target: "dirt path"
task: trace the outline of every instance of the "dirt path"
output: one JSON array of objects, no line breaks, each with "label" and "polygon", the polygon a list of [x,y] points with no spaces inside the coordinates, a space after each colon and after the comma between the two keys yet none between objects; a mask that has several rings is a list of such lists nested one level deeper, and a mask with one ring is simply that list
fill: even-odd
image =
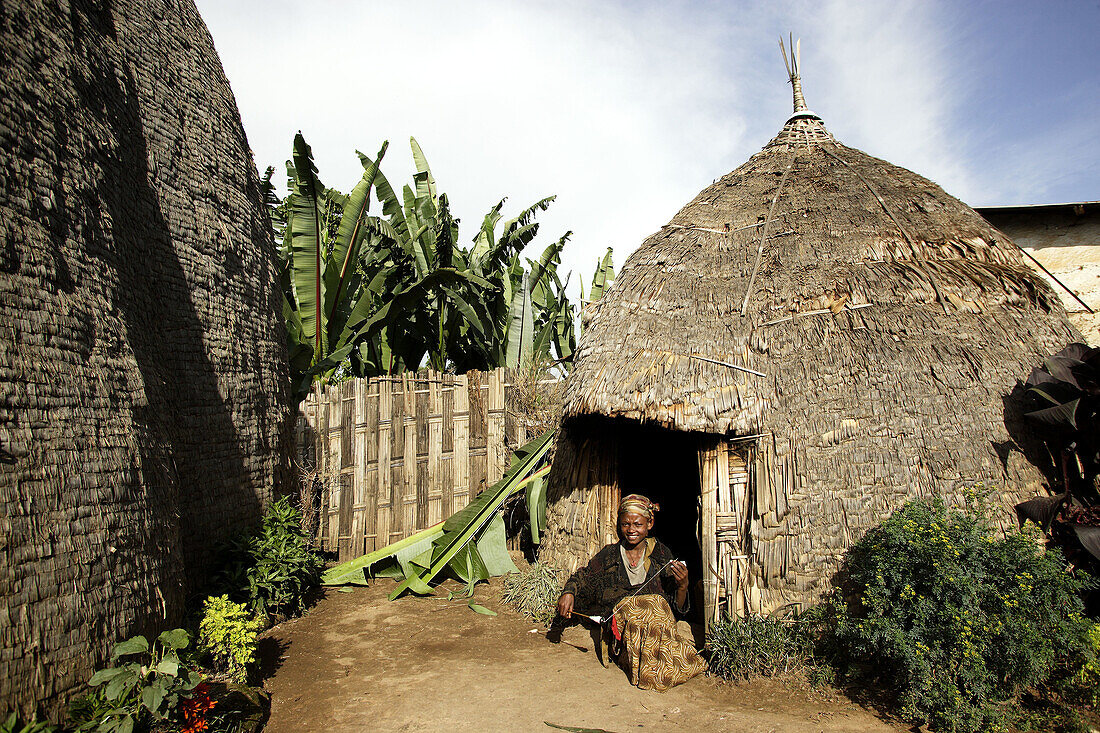
[{"label": "dirt path", "polygon": [[805,691],[770,680],[732,686],[703,676],[664,693],[638,691],[619,668],[605,669],[598,663],[589,634],[577,626],[567,630],[561,644],[551,644],[535,625],[499,603],[497,584],[479,586],[474,599],[501,614],[492,618],[472,612],[464,602],[410,597],[390,604],[385,598],[393,583],[385,580],[347,593],[331,591],[305,617],[282,624],[269,632],[264,662],[271,675],[265,685],[272,695],[271,717],[265,730],[271,733],[300,733],[311,731],[554,731],[546,723],[624,733],[631,730],[664,731],[690,730],[800,733],[806,731],[897,731],[867,710],[843,698],[826,702]]}]

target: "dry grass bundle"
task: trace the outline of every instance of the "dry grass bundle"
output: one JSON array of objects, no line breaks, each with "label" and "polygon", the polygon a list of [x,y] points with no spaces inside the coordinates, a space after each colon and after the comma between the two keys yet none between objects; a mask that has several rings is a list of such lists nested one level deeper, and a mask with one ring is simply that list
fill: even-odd
[{"label": "dry grass bundle", "polygon": [[519,573],[505,576],[501,598],[503,602],[540,624],[549,627],[555,617],[556,605],[564,579],[562,571],[541,563],[535,563]]},{"label": "dry grass bundle", "polygon": [[509,412],[523,421],[529,435],[539,433],[557,426],[560,418],[566,382],[554,372],[555,361],[534,361],[512,371],[510,375],[510,388],[506,394],[506,407]]}]

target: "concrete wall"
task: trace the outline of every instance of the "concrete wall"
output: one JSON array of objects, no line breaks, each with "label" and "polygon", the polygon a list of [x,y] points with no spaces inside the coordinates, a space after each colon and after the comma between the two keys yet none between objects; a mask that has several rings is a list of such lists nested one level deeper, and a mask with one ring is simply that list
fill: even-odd
[{"label": "concrete wall", "polygon": [[[976,209],[980,214],[1034,257],[1056,277],[1096,311],[1100,311],[1100,202],[1089,203],[1010,207],[992,207]],[[1100,345],[1100,316],[1087,313],[1086,309],[1061,286],[1043,272],[1046,278],[1060,295],[1072,321],[1093,346]]]}]

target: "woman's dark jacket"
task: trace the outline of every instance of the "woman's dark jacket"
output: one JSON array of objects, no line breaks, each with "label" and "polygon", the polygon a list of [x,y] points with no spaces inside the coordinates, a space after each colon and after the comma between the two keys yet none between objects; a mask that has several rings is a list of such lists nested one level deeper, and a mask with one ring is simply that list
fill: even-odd
[{"label": "woman's dark jacket", "polygon": [[[619,542],[604,547],[586,565],[571,576],[563,588],[563,593],[574,594],[574,609],[581,614],[607,616],[618,601],[638,590],[638,586],[631,586],[621,554]],[[647,583],[641,594],[662,594],[675,612],[682,616],[688,611],[689,599],[681,609],[676,604],[676,582],[667,567],[659,580],[651,580],[674,556],[664,544],[655,539],[655,546],[650,556],[650,562],[646,576]]]}]

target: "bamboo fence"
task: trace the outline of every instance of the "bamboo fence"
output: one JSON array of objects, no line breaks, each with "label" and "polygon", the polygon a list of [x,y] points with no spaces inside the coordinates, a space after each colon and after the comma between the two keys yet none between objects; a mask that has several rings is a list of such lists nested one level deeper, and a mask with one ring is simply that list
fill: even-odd
[{"label": "bamboo fence", "polygon": [[446,519],[503,476],[512,450],[525,444],[528,434],[525,417],[505,408],[511,370],[501,369],[457,375],[428,371],[368,379],[350,380],[315,390],[301,405],[297,426],[298,457],[304,470],[316,478],[320,505],[316,533],[317,544],[323,550],[337,553],[340,561],[358,557]]}]

